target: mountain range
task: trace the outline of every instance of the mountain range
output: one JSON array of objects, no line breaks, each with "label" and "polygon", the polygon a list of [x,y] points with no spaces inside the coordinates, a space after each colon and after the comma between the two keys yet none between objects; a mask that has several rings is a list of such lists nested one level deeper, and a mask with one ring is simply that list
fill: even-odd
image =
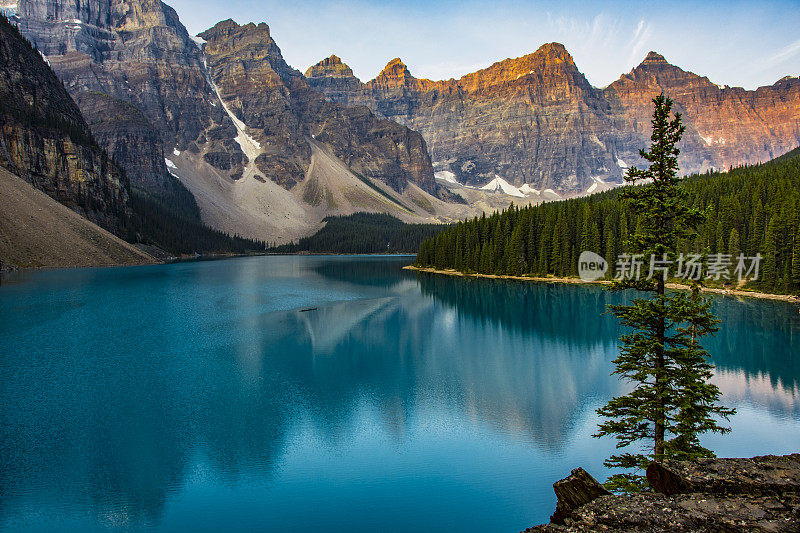
[{"label": "mountain range", "polygon": [[604,89],[591,86],[563,45],[550,43],[523,57],[505,60],[456,80],[435,81],[415,78],[399,58],[392,60],[376,78],[363,84],[335,54],[302,73],[287,64],[266,23],[241,25],[227,19],[197,36],[190,35],[172,8],[158,0],[0,0],[0,7],[46,59],[77,106],[94,139],[126,173],[132,187],[180,215],[229,233],[273,243],[290,242],[319,230],[326,216],[385,211],[409,222],[448,222],[515,204],[528,204],[603,190],[620,183],[627,167],[641,163],[637,152],[649,142],[650,99],[663,91],[673,98],[687,125],[679,164],[686,173],[768,160],[800,145],[800,79],[788,76],[771,86],[752,91],[724,86],[670,64],[652,51],[640,65]]},{"label": "mountain range", "polygon": [[415,78],[399,58],[391,60],[376,78],[363,84],[337,56],[331,56],[306,70],[307,81],[333,101],[366,106],[380,115],[398,121],[424,134],[437,171],[453,175],[458,183],[481,186],[498,177],[517,187],[527,184],[537,190],[552,189],[564,195],[585,193],[599,181],[619,182],[629,166],[643,164],[637,152],[648,143],[653,97],[663,92],[674,99],[676,111],[682,113],[687,129],[681,145],[680,168],[685,174],[767,161],[800,145],[800,78],[787,76],[771,86],[752,91],[714,84],[706,78],[669,64],[662,55],[651,51],[641,64],[604,89],[592,87],[562,44],[550,42],[531,54],[501,61],[457,80],[435,81]]}]

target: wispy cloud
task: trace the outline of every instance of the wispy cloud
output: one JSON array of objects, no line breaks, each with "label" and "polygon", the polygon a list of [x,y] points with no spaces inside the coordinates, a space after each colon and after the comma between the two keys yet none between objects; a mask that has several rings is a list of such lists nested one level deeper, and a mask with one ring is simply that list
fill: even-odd
[{"label": "wispy cloud", "polygon": [[779,65],[791,59],[800,53],[800,38],[792,43],[778,50],[764,60],[762,66],[762,71]]},{"label": "wispy cloud", "polygon": [[650,24],[641,18],[628,45],[630,52],[626,66],[633,67],[642,59],[647,48],[648,42],[652,34],[652,29]]},{"label": "wispy cloud", "polygon": [[562,40],[578,43],[576,50],[590,50],[605,49],[614,45],[623,27],[623,22],[620,18],[610,16],[605,13],[599,13],[590,18],[581,18],[572,16],[554,15],[548,11],[545,25]]}]

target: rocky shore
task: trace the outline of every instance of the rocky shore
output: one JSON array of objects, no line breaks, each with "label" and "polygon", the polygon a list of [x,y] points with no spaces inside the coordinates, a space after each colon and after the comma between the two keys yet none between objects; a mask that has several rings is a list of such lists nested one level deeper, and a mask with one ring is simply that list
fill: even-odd
[{"label": "rocky shore", "polygon": [[800,532],[800,453],[783,456],[764,456],[749,458],[703,459],[695,461],[668,461],[650,464],[645,474],[654,492],[622,496],[612,495],[581,467],[576,469],[568,476],[553,485],[559,502],[549,524],[528,528],[525,533],[585,532],[592,531],[621,532],[709,532],[757,531],[762,532]]}]

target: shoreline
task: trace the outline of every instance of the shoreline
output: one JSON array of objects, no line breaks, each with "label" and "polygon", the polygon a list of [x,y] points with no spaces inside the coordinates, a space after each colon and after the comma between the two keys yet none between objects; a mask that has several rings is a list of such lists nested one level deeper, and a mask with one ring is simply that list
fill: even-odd
[{"label": "shoreline", "polygon": [[135,267],[142,266],[155,266],[179,263],[210,261],[234,258],[266,255],[268,254],[252,254],[248,253],[240,254],[228,254],[224,253],[218,254],[190,255],[171,256],[157,257],[146,252],[154,261],[139,261],[123,263],[111,264],[59,265],[31,266],[19,266],[7,264],[3,264],[0,270],[0,274],[5,275],[14,273],[56,270],[65,270],[82,269]]},{"label": "shoreline", "polygon": [[[612,282],[608,280],[585,281],[575,277],[546,277],[485,274],[478,273],[472,274],[467,274],[452,269],[440,270],[433,268],[408,265],[402,269],[456,277],[498,279],[550,283],[598,285],[608,285]],[[724,296],[732,296],[782,301],[790,303],[800,303],[800,297],[789,295],[774,294],[752,291],[706,287],[701,287],[701,292],[716,294]],[[676,283],[667,283],[666,287],[672,289],[689,290],[689,286]]]},{"label": "shoreline", "polygon": [[265,252],[251,253],[224,253],[214,254],[169,256],[157,257],[146,252],[153,259],[152,263],[147,261],[113,264],[95,265],[88,264],[84,265],[75,265],[17,266],[4,263],[0,265],[0,275],[7,275],[12,273],[51,270],[62,270],[96,268],[112,268],[142,266],[151,266],[182,263],[219,260],[248,257],[281,256],[345,256],[376,257],[380,256],[389,257],[413,257],[415,253],[346,253],[318,252],[310,253],[306,252],[284,253]]}]

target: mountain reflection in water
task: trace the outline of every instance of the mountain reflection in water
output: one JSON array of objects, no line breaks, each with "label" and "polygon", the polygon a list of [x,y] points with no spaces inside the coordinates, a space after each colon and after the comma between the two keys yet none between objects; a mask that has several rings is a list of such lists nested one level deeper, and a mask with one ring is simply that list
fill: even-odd
[{"label": "mountain reflection in water", "polygon": [[[409,257],[258,257],[149,267],[23,273],[0,288],[0,530],[53,529],[78,531],[119,527],[161,530],[188,529],[318,529],[360,531],[402,524],[404,529],[520,530],[546,519],[554,506],[551,483],[581,464],[602,478],[602,462],[614,443],[590,438],[596,424],[594,410],[626,386],[610,375],[619,329],[605,306],[631,296],[609,293],[597,287],[462,279],[401,271]],[[709,343],[726,403],[742,408],[731,435],[711,441],[720,453],[787,453],[800,438],[798,315],[787,303],[714,299],[723,329]],[[759,440],[751,437],[765,427],[771,430]]]}]

